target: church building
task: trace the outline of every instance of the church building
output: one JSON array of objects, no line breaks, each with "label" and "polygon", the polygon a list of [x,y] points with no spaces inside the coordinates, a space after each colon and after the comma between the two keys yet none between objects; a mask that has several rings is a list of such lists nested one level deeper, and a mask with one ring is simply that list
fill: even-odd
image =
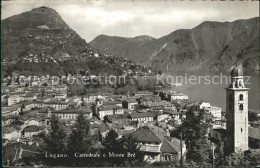
[{"label": "church building", "polygon": [[248,92],[249,88],[246,88],[244,84],[244,80],[242,67],[236,66],[231,72],[231,83],[227,89],[226,87],[226,111],[227,129],[227,133],[226,150],[227,154],[237,152],[243,152],[247,150],[248,150]]}]

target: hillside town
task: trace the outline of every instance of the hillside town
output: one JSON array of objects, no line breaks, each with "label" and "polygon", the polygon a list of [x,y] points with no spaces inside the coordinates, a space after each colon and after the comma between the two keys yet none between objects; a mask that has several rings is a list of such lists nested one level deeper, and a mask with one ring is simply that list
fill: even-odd
[{"label": "hillside town", "polygon": [[[1,95],[2,127],[3,149],[7,148],[3,155],[3,162],[7,165],[11,163],[19,163],[19,160],[33,156],[37,152],[43,136],[49,132],[51,123],[50,120],[53,115],[57,117],[64,125],[66,129],[70,129],[76,121],[80,113],[90,122],[90,131],[100,138],[100,143],[106,137],[110,130],[114,130],[117,134],[119,139],[127,135],[132,135],[138,142],[141,147],[140,149],[144,154],[144,158],[148,163],[180,161],[186,159],[187,148],[186,144],[177,136],[173,135],[175,130],[183,124],[190,116],[186,114],[192,109],[195,116],[200,114],[203,110],[205,114],[202,121],[210,123],[205,136],[208,144],[213,145],[212,151],[214,151],[220,138],[226,137],[226,128],[227,122],[225,110],[206,102],[196,102],[189,100],[189,96],[183,93],[178,93],[173,89],[167,89],[161,88],[154,91],[138,91],[122,95],[107,93],[96,93],[74,96],[68,96],[69,86],[67,85],[53,84],[50,80],[48,84],[39,85],[35,84],[27,86],[22,86],[15,82],[1,88]],[[260,126],[259,121],[249,122],[248,133],[248,143],[250,148],[260,148]],[[259,118],[260,113],[254,110],[249,110],[249,115],[254,115]]]},{"label": "hillside town", "polygon": [[27,2],[7,1],[1,2],[1,97],[2,167],[152,167],[190,168],[197,167],[260,167],[260,162],[259,57],[259,3],[251,1],[214,2],[208,3],[197,1],[193,3],[169,1],[88,1],[76,2],[36,1],[32,0]]}]

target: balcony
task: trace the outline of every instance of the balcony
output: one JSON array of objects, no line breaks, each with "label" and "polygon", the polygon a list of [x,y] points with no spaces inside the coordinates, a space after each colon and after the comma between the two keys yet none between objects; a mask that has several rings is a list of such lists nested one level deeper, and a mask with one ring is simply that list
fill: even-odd
[{"label": "balcony", "polygon": [[160,152],[160,146],[158,145],[151,145],[147,144],[145,145],[141,145],[140,149],[141,151],[152,152]]}]

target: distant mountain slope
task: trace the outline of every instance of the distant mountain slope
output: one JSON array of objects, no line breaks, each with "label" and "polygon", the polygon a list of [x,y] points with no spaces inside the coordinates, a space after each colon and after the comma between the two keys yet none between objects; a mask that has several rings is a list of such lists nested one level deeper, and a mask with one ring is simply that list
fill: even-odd
[{"label": "distant mountain slope", "polygon": [[105,52],[116,55],[120,55],[125,56],[130,59],[134,60],[138,60],[139,59],[135,56],[139,56],[131,49],[135,49],[140,48],[148,42],[155,40],[153,37],[148,36],[144,35],[145,36],[139,36],[132,38],[117,37],[113,36],[111,36],[101,35],[97,37],[92,41],[91,40],[90,45],[94,46],[100,49]]},{"label": "distant mountain slope", "polygon": [[85,48],[90,46],[74,31],[64,22],[58,13],[54,10],[50,8],[44,7],[40,7],[24,13],[7,18],[2,21],[2,30],[1,34],[2,40],[2,58],[15,58],[26,55],[32,54],[37,55],[45,54],[46,55],[52,55],[57,54],[62,52],[73,56],[77,54],[82,53]]},{"label": "distant mountain slope", "polygon": [[40,7],[27,12],[4,19],[1,25],[1,51],[2,73],[7,74],[35,74],[33,75],[58,74],[77,73],[80,71],[88,71],[98,73],[100,72],[115,73],[120,69],[121,64],[115,65],[114,61],[109,59],[107,55],[93,48],[63,21],[60,15],[53,9],[46,7]]},{"label": "distant mountain slope", "polygon": [[134,41],[131,43],[128,42],[133,40],[130,38],[112,37],[101,35],[89,43],[91,45],[103,51],[108,51],[112,54],[116,54],[133,60],[143,64],[150,65],[159,69],[180,70],[227,70],[238,61],[244,61],[244,67],[249,70],[258,70],[259,64],[259,17],[245,20],[239,20],[232,22],[212,22],[208,21],[204,22],[192,29],[185,29],[177,30],[165,36],[158,39],[151,39],[141,43]]}]

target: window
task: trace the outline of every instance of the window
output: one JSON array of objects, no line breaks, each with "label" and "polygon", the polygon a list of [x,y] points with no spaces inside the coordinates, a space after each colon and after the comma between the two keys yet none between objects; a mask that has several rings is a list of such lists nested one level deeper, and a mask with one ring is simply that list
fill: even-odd
[{"label": "window", "polygon": [[241,131],[242,133],[242,129],[241,127]]},{"label": "window", "polygon": [[239,100],[243,100],[243,94],[240,94],[239,96]]},{"label": "window", "polygon": [[232,94],[229,95],[229,100],[230,102],[233,101],[232,96]]},{"label": "window", "polygon": [[229,104],[229,110],[232,110],[232,104]]},{"label": "window", "polygon": [[239,106],[239,110],[243,110],[243,104],[240,104]]},{"label": "window", "polygon": [[243,82],[239,81],[239,85],[241,88],[242,84],[242,83]]}]

